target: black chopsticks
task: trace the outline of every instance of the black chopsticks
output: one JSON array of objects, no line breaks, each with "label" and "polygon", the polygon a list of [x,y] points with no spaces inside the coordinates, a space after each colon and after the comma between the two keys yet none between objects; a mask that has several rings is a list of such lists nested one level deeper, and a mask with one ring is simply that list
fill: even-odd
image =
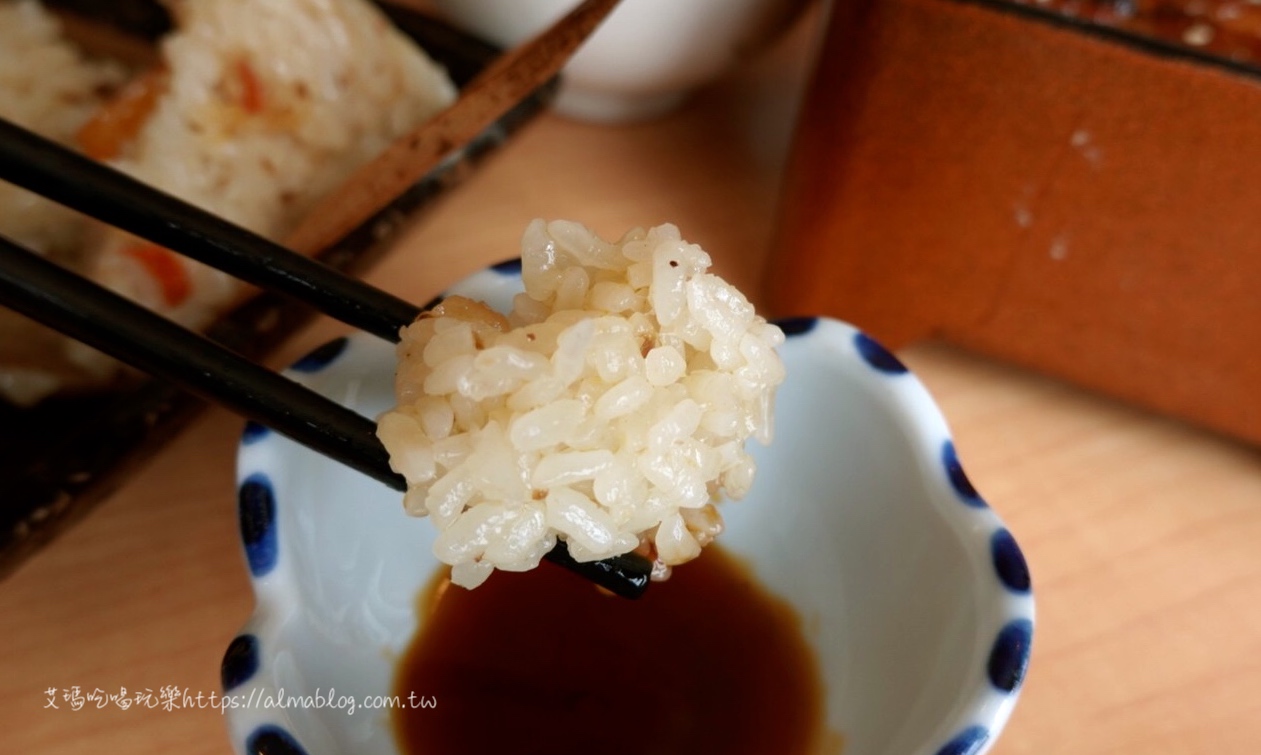
[{"label": "black chopsticks", "polygon": [[241,356],[43,258],[0,235],[0,302],[27,316],[102,351],[142,371],[161,378],[267,426],[320,453],[330,456],[399,490],[406,490],[406,482],[389,468],[387,452],[376,438],[374,422],[280,375],[259,366]]},{"label": "black chopsticks", "polygon": [[417,307],[260,236],[0,118],[0,176],[4,179],[105,223],[206,264],[266,290],[287,294],[350,326],[398,342],[400,327],[411,323],[420,312]]},{"label": "black chopsticks", "polygon": [[[316,451],[402,491],[407,483],[390,469],[386,451],[376,437],[372,421],[33,253],[0,235],[0,303],[129,364],[271,428]],[[421,312],[417,307],[283,247],[0,119],[0,177],[142,238],[198,260],[262,288],[288,294],[345,323],[397,342],[400,330]],[[592,563],[576,563],[561,541],[547,558],[624,597],[638,597],[646,587],[651,567],[645,558],[632,554]]]}]

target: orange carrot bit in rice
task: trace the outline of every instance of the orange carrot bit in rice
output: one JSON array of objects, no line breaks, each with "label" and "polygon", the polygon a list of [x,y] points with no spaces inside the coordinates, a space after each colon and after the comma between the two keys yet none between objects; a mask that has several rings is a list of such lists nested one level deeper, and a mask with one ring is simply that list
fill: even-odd
[{"label": "orange carrot bit in rice", "polygon": [[239,86],[239,104],[247,113],[256,114],[262,112],[265,106],[264,87],[247,58],[239,58],[236,62],[234,67]]},{"label": "orange carrot bit in rice", "polygon": [[111,159],[120,155],[125,145],[137,135],[152,112],[160,96],[167,89],[168,73],[165,68],[159,66],[133,79],[87,121],[76,134],[76,141],[87,156],[99,160]]},{"label": "orange carrot bit in rice", "polygon": [[139,262],[146,272],[159,286],[165,304],[173,308],[186,301],[192,294],[192,282],[187,271],[178,257],[166,248],[151,243],[136,243],[123,247],[121,253]]}]

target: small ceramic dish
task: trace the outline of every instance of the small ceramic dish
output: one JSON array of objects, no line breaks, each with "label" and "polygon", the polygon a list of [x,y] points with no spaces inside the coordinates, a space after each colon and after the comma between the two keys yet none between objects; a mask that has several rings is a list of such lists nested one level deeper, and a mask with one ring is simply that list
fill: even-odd
[{"label": "small ceramic dish", "polygon": [[[844,755],[974,755],[988,750],[1009,717],[1026,671],[1032,638],[1034,605],[1026,563],[1012,536],[965,477],[942,415],[922,385],[893,355],[849,325],[821,318],[782,322],[788,337],[781,351],[789,374],[776,403],[776,441],[768,447],[754,446],[759,476],[746,499],[723,506],[727,529],[718,541],[749,564],[761,582],[796,608],[818,657],[824,683],[826,725],[844,739]],[[239,513],[244,549],[257,599],[256,611],[228,648],[221,667],[227,723],[236,752],[383,755],[397,752],[388,710],[370,707],[373,696],[390,695],[396,663],[418,628],[418,597],[439,566],[430,552],[434,534],[429,522],[404,515],[399,493],[252,424],[244,435],[239,454]],[[392,403],[393,346],[357,335],[330,343],[291,367],[290,376],[372,418]],[[521,286],[519,267],[510,263],[477,273],[450,290],[504,309]]]}]

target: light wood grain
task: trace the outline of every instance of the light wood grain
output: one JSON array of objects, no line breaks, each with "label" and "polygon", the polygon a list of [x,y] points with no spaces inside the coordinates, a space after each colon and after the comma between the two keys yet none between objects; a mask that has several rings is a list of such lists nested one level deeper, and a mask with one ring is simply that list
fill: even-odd
[{"label": "light wood grain", "polygon": [[[1145,752],[1229,755],[1254,753],[1261,742],[1261,458],[1255,450],[1039,377],[935,345],[919,345],[901,353],[937,398],[955,432],[959,451],[973,481],[1017,535],[1030,562],[1039,612],[1026,691],[994,755],[1109,755]],[[220,714],[206,710],[92,710],[45,710],[45,688],[157,690],[166,684],[206,692],[218,690],[218,660],[253,605],[236,535],[233,456],[241,421],[213,410],[88,518],[0,585],[0,642],[6,651],[0,678],[0,751],[8,753],[226,753],[228,746]],[[428,213],[369,278],[412,301],[424,301],[464,273],[515,253],[521,230],[533,216],[578,218],[610,236],[634,226],[671,221],[714,254],[719,270],[754,292],[773,230],[779,171],[813,36],[813,17],[768,56],[702,93],[682,111],[653,123],[615,127],[585,125],[546,116]],[[323,321],[295,339],[272,362],[286,362],[340,330]]]}]

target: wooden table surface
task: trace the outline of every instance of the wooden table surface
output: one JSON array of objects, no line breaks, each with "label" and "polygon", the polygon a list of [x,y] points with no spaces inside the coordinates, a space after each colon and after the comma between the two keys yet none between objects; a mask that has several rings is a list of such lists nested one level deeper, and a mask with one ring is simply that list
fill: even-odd
[{"label": "wooden table surface", "polygon": [[[939,401],[970,476],[1019,539],[1032,569],[1038,614],[1032,663],[1021,701],[993,752],[1085,755],[1138,752],[1240,754],[1261,750],[1261,460],[1258,450],[1040,377],[936,345],[923,343],[900,353]],[[252,598],[237,535],[232,462],[242,421],[213,409],[83,521],[0,585],[0,751],[8,753],[225,753],[229,749],[221,716],[213,710],[71,707],[68,691],[159,695],[164,687],[217,693],[220,655],[251,610]],[[534,216],[581,220],[609,237],[635,226],[671,221],[715,256],[716,268],[756,298],[775,215],[777,183],[818,24],[815,12],[766,55],[704,90],[679,112],[650,123],[616,126],[590,125],[545,115],[428,214],[369,279],[407,298],[422,302],[468,271],[516,253],[520,232]],[[323,321],[290,342],[273,363],[284,363],[341,330]]]}]

